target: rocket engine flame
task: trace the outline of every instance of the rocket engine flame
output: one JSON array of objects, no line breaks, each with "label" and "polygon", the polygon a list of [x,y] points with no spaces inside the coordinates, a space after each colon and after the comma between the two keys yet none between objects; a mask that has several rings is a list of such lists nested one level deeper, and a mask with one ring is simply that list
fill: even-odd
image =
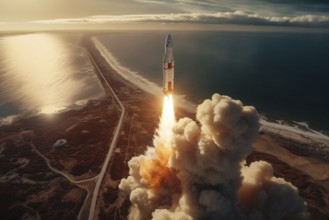
[{"label": "rocket engine flame", "polygon": [[153,143],[154,147],[149,147],[144,155],[132,158],[128,163],[130,169],[128,177],[120,181],[119,188],[130,195],[130,200],[132,204],[128,218],[138,220],[150,219],[161,220],[182,220],[205,219],[224,220],[228,219],[237,220],[294,219],[300,220],[309,218],[305,203],[297,194],[297,188],[284,180],[273,176],[273,170],[271,164],[261,161],[252,163],[248,166],[244,165],[245,158],[252,150],[252,144],[258,136],[259,124],[257,111],[251,106],[243,106],[242,102],[226,96],[215,94],[197,107],[196,117],[199,123],[186,117],[176,122],[172,95],[174,79],[174,63],[172,38],[168,34],[165,45],[165,54],[163,62],[163,88],[165,96],[159,126],[154,136]]},{"label": "rocket engine flame", "polygon": [[148,187],[155,188],[159,188],[162,184],[179,183],[179,181],[176,177],[174,172],[168,168],[167,164],[168,164],[169,159],[173,152],[173,150],[171,146],[172,142],[173,134],[172,129],[176,122],[174,110],[173,99],[173,94],[169,94],[164,97],[162,114],[160,120],[159,127],[156,132],[154,139],[154,145],[157,146],[154,151],[150,150],[148,151],[155,157],[151,160],[144,160],[141,164],[140,173],[142,180]]},{"label": "rocket engine flame", "polygon": [[159,129],[158,127],[157,133],[159,137],[169,143],[166,144],[170,144],[173,135],[172,130],[174,126],[176,121],[175,116],[173,99],[173,95],[171,94],[169,94],[164,97],[163,105],[163,109],[162,114],[160,120]]},{"label": "rocket engine flame", "polygon": [[180,220],[209,219],[263,220],[270,219],[293,219],[304,220],[309,219],[306,203],[299,197],[297,188],[283,179],[274,177],[271,164],[261,161],[253,162],[247,167],[244,163],[245,158],[253,150],[251,145],[257,137],[259,128],[257,111],[252,106],[244,106],[240,101],[231,99],[230,97],[214,94],[211,99],[206,100],[198,106],[196,116],[198,123],[189,118],[182,118],[176,122],[173,107],[172,96],[165,96],[163,111],[157,132],[154,138],[154,147],[149,147],[144,155],[132,158],[128,163],[130,169],[128,177],[120,181],[119,188],[130,195],[130,200],[132,204],[128,218],[137,220],[152,219]]}]

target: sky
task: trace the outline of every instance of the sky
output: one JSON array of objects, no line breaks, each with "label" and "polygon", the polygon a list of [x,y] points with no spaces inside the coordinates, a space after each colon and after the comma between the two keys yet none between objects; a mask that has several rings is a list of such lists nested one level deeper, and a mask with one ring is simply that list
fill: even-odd
[{"label": "sky", "polygon": [[242,24],[300,26],[317,26],[329,28],[329,0],[207,0],[203,1],[193,0],[68,0],[0,0],[0,28],[5,26],[44,25],[92,24],[96,23],[98,24],[124,22],[153,22],[219,24]]}]

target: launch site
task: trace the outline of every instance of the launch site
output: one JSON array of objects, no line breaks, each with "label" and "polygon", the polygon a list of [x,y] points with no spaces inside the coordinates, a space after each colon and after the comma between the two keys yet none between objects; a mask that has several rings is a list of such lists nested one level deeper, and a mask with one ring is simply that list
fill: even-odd
[{"label": "launch site", "polygon": [[[118,186],[122,178],[127,178],[129,171],[128,162],[132,157],[144,154],[147,146],[151,146],[159,121],[162,109],[162,96],[155,96],[144,91],[115,72],[96,48],[90,37],[86,36],[81,43],[87,50],[91,61],[106,93],[106,97],[102,100],[89,102],[85,107],[51,115],[45,114],[19,119],[10,125],[1,127],[1,155],[2,189],[6,189],[2,194],[2,211],[8,219],[17,219],[23,216],[53,219],[125,219],[128,215],[130,205],[129,195],[121,192]],[[312,139],[302,135],[278,135],[279,130],[274,127],[263,125],[256,141],[253,145],[253,151],[246,159],[247,164],[260,160],[271,163],[273,167],[273,174],[290,182],[298,188],[300,197],[307,201],[309,212],[323,220],[328,213],[327,200],[328,185],[326,183],[329,168],[327,152],[323,151],[323,158],[317,159],[321,155],[321,149],[325,150],[327,145],[315,142],[309,143]],[[187,109],[178,105],[174,107],[177,118],[189,117],[195,120],[195,114]],[[149,173],[149,178],[158,178],[157,169]],[[67,141],[61,146],[55,146],[56,141],[62,139]],[[311,144],[312,148],[302,147]],[[163,79],[168,81],[167,76]]]},{"label": "launch site", "polygon": [[99,1],[67,2],[63,0],[52,3],[39,0],[29,0],[25,3],[4,1],[0,16],[0,219],[9,220],[23,219],[132,220],[310,220],[327,220],[329,215],[329,118],[327,81],[329,50],[329,5],[321,1],[297,3],[293,2],[248,0],[246,4],[239,0],[207,1],[202,3],[195,1]]}]

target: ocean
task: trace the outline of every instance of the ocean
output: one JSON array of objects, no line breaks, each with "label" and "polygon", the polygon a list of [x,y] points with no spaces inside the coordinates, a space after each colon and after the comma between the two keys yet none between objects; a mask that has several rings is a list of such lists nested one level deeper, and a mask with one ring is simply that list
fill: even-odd
[{"label": "ocean", "polygon": [[[254,105],[262,116],[281,121],[293,121],[303,125],[309,125],[312,129],[329,132],[329,33],[244,32],[210,31],[173,31],[175,66],[175,94],[197,104],[210,97],[214,93],[219,93],[240,100],[246,105]],[[104,91],[84,50],[78,43],[82,34],[62,33],[35,33],[15,35],[0,35],[0,118],[3,122],[5,118],[19,114],[32,113],[50,113],[76,106],[84,105],[89,99],[98,99],[104,97]],[[154,83],[161,91],[162,79],[162,62],[164,51],[164,44],[168,31],[135,31],[113,32],[96,34],[96,38],[116,59],[119,65]]]},{"label": "ocean", "polygon": [[18,114],[33,114],[44,113],[48,114],[69,108],[84,105],[91,99],[98,99],[104,97],[105,93],[83,48],[79,46],[80,35],[47,33],[35,33],[31,34],[9,35],[0,35],[0,122],[6,123],[10,121],[12,117]]},{"label": "ocean", "polygon": [[[256,107],[260,114],[268,118],[286,121],[294,121],[317,130],[329,131],[329,33],[257,32],[198,31],[171,31],[174,43],[175,69],[175,94],[184,95],[187,100],[198,103],[216,93],[227,95],[240,100],[246,105],[251,105]],[[160,86],[162,85],[162,60],[164,52],[164,43],[168,32],[160,31],[127,31],[125,32],[116,32],[97,35],[97,40],[116,58],[120,65]]]}]

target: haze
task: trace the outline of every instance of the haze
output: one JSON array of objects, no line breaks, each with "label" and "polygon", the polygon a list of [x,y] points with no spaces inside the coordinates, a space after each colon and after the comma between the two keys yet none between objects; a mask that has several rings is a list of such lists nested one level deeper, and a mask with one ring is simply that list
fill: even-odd
[{"label": "haze", "polygon": [[327,1],[321,0],[312,1],[308,0],[299,1],[289,0],[291,1],[271,0],[262,1],[260,0],[237,0],[233,2],[228,0],[217,1],[211,0],[201,2],[193,0],[170,0],[166,1],[162,0],[123,0],[125,1],[113,0],[109,1],[101,0],[90,1],[86,0],[73,0],[69,1],[61,0],[56,1],[46,0],[27,0],[23,1],[15,0],[1,0],[0,17],[0,30],[19,30],[31,28],[46,29],[63,27],[86,27],[90,28],[95,24],[103,25],[108,24],[143,22],[180,23],[225,24],[272,25],[319,27],[329,28],[329,5]]}]

